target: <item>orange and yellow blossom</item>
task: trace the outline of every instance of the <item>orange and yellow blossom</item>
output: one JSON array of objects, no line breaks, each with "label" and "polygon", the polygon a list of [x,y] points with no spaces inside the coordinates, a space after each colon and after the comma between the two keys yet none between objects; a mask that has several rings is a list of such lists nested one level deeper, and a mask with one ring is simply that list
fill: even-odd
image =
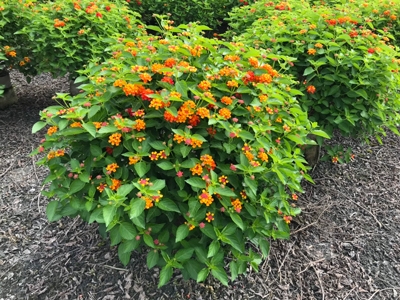
[{"label": "orange and yellow blossom", "polygon": [[207,191],[203,189],[201,194],[199,195],[199,199],[201,204],[206,204],[204,205],[209,206],[213,203],[213,199],[212,197]]},{"label": "orange and yellow blossom", "polygon": [[121,139],[122,135],[119,133],[116,133],[112,134],[109,138],[109,140],[108,140],[111,145],[115,146],[119,146],[120,142],[121,144]]},{"label": "orange and yellow blossom", "polygon": [[192,175],[199,175],[199,176],[201,175],[203,171],[203,166],[202,168],[201,164],[197,164],[192,168],[190,170],[192,173]]}]

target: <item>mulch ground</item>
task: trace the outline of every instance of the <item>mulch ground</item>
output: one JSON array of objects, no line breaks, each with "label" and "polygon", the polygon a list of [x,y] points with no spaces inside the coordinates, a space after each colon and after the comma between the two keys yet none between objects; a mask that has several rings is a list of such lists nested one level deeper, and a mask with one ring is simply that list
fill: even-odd
[{"label": "mulch ground", "polygon": [[69,85],[65,79],[53,80],[45,75],[38,76],[29,85],[15,72],[12,79],[19,98],[18,103],[0,112],[0,300],[23,299],[144,299],[275,299],[280,300],[291,299],[324,299],[359,300],[400,299],[400,137],[389,133],[382,146],[373,141],[368,145],[356,140],[338,137],[333,138],[330,143],[351,146],[356,156],[355,161],[348,164],[336,165],[329,162],[320,162],[311,173],[316,185],[304,183],[305,193],[299,197],[298,204],[304,212],[291,223],[292,234],[288,241],[271,241],[271,254],[257,273],[249,269],[247,274],[239,278],[226,287],[213,280],[200,284],[193,281],[184,281],[179,273],[175,274],[171,282],[161,289],[157,289],[159,269],[148,270],[146,266],[146,253],[134,253],[128,266],[124,267],[119,263],[116,249],[100,237],[95,224],[87,225],[78,218],[70,219],[66,218],[54,223],[49,223],[46,218],[45,209],[48,199],[40,195],[42,181],[48,171],[35,165],[37,158],[28,155],[38,144],[44,133],[31,134],[31,127],[39,119],[38,111],[55,103],[51,98],[57,92],[66,91]]}]

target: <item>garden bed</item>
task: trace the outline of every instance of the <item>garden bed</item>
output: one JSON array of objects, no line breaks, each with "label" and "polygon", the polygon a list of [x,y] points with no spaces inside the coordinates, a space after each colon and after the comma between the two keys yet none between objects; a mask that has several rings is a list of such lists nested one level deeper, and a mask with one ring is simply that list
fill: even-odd
[{"label": "garden bed", "polygon": [[355,161],[349,164],[335,165],[329,162],[321,162],[313,169],[312,176],[316,184],[305,184],[305,193],[299,197],[298,204],[304,212],[292,221],[290,241],[273,241],[269,258],[261,265],[259,274],[251,271],[245,276],[241,276],[227,287],[214,280],[207,280],[205,284],[198,284],[193,281],[184,281],[179,274],[175,274],[171,282],[157,290],[158,269],[148,270],[146,266],[146,253],[135,253],[127,267],[123,267],[118,258],[116,247],[112,247],[97,234],[96,225],[87,225],[79,219],[63,219],[54,223],[47,222],[45,210],[48,199],[40,195],[42,181],[46,174],[46,169],[35,166],[36,157],[27,156],[38,145],[43,136],[43,131],[31,136],[31,127],[39,118],[38,111],[53,104],[52,96],[57,92],[68,91],[68,79],[53,80],[44,75],[38,76],[28,85],[17,73],[13,73],[13,82],[19,99],[18,103],[0,113],[0,299],[240,299],[400,299],[400,202],[398,198],[400,190],[400,137],[389,134],[384,140],[384,146],[373,142],[369,146],[355,140],[335,138],[331,143],[339,143],[352,147],[356,156]]}]

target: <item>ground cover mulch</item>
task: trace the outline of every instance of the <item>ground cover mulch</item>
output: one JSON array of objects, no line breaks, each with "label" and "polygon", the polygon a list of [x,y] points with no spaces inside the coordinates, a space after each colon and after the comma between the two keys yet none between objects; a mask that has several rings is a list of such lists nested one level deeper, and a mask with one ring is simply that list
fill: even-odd
[{"label": "ground cover mulch", "polygon": [[47,175],[46,169],[36,166],[37,157],[28,156],[43,137],[43,131],[32,136],[31,127],[39,119],[38,111],[54,103],[52,96],[57,92],[67,91],[68,83],[66,79],[53,80],[47,75],[39,75],[28,85],[19,74],[13,73],[13,83],[19,98],[18,103],[0,112],[0,300],[25,299],[144,299],[280,299],[324,299],[359,300],[400,299],[400,137],[388,133],[382,146],[373,141],[368,145],[353,139],[335,137],[330,143],[340,143],[352,147],[357,159],[350,164],[336,165],[329,162],[320,162],[311,173],[316,185],[304,183],[305,193],[299,197],[298,204],[303,210],[302,214],[291,223],[292,234],[289,241],[271,241],[271,252],[269,258],[262,263],[259,274],[250,269],[227,287],[212,279],[200,284],[193,281],[184,281],[177,272],[171,282],[161,289],[157,289],[159,269],[148,270],[146,266],[146,253],[134,253],[129,265],[125,267],[119,263],[115,246],[110,248],[109,241],[100,238],[95,224],[85,224],[78,218],[61,220],[50,224],[46,218],[45,209],[48,199],[40,195],[42,179]]}]

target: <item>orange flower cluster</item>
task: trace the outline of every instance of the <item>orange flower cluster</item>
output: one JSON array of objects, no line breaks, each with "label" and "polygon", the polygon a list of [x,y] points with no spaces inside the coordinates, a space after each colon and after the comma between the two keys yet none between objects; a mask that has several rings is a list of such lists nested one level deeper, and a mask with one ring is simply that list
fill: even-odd
[{"label": "orange flower cluster", "polygon": [[129,157],[129,165],[131,165],[135,164],[140,161],[141,158],[138,156],[133,156]]},{"label": "orange flower cluster", "polygon": [[64,21],[60,21],[59,19],[54,19],[54,27],[56,28],[60,27],[64,27],[66,25]]},{"label": "orange flower cluster", "polygon": [[233,200],[232,198],[231,203],[232,205],[237,212],[240,212],[242,209],[242,204],[240,200],[239,199],[235,199]]},{"label": "orange flower cluster", "polygon": [[121,139],[122,135],[119,133],[116,133],[112,134],[109,138],[109,140],[108,140],[111,145],[115,146],[119,146],[120,142],[121,144]]},{"label": "orange flower cluster", "polygon": [[206,214],[206,218],[205,218],[208,223],[209,221],[209,223],[214,220],[214,213],[208,212]]},{"label": "orange flower cluster", "polygon": [[70,124],[70,127],[75,128],[82,128],[82,123],[80,122],[72,122],[74,123]]},{"label": "orange flower cluster", "polygon": [[209,168],[213,170],[216,168],[216,164],[212,156],[208,154],[205,154],[201,156],[200,159],[202,163],[201,165]]},{"label": "orange flower cluster", "polygon": [[222,117],[227,120],[231,118],[231,111],[227,108],[221,108],[218,112],[218,114]]},{"label": "orange flower cluster", "polygon": [[314,94],[316,90],[315,86],[311,85],[309,85],[308,87],[307,85],[306,91],[311,94]]},{"label": "orange flower cluster", "polygon": [[64,156],[65,154],[65,150],[63,149],[59,149],[57,150],[53,150],[49,151],[48,156],[47,154],[47,159],[49,160],[56,157]]},{"label": "orange flower cluster", "polygon": [[196,164],[195,166],[190,169],[190,170],[192,173],[192,175],[197,175],[201,176],[202,172],[203,172],[203,168],[202,168],[201,164]]},{"label": "orange flower cluster", "polygon": [[208,91],[211,87],[211,83],[208,81],[204,81],[206,80],[202,81],[198,84],[198,86],[199,88],[204,91]]},{"label": "orange flower cluster", "polygon": [[238,76],[239,74],[237,69],[236,71],[236,69],[225,66],[217,73],[221,76],[233,77],[233,78]]},{"label": "orange flower cluster", "polygon": [[141,119],[136,119],[135,121],[135,125],[131,126],[137,131],[140,131],[145,130],[146,126],[145,122]]},{"label": "orange flower cluster", "polygon": [[212,197],[207,191],[203,189],[201,194],[199,195],[199,199],[201,204],[206,204],[204,205],[209,206],[213,203],[213,199]]},{"label": "orange flower cluster", "polygon": [[49,128],[47,132],[48,135],[50,136],[58,131],[58,127],[57,126],[53,126]]},{"label": "orange flower cluster", "polygon": [[117,179],[113,179],[115,178],[111,179],[112,183],[112,185],[110,187],[111,190],[116,191],[121,185],[121,181]]},{"label": "orange flower cluster", "polygon": [[106,169],[108,172],[115,173],[119,167],[117,163],[113,163],[108,165],[107,165]]},{"label": "orange flower cluster", "polygon": [[149,157],[152,162],[153,160],[156,161],[159,159],[166,159],[168,157],[164,150],[159,151],[161,152],[155,152],[157,151],[151,152],[151,155],[150,153]]}]

